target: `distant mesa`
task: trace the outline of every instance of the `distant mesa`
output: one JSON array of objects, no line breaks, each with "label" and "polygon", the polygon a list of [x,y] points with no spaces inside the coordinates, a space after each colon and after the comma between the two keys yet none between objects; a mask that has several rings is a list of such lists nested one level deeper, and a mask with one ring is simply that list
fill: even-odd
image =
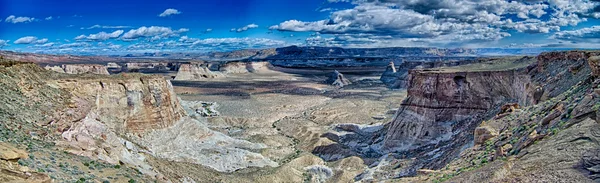
[{"label": "distant mesa", "polygon": [[60,67],[56,66],[48,66],[48,65],[44,67],[45,69],[57,72],[71,74],[94,74],[105,75],[109,75],[109,73],[106,66],[95,64],[64,64]]},{"label": "distant mesa", "polygon": [[175,80],[192,80],[190,81],[198,80],[202,80],[214,78],[219,78],[224,77],[226,76],[222,73],[218,71],[212,71],[209,69],[209,65],[205,63],[192,63],[188,64],[182,64],[179,68],[179,69],[175,78]]},{"label": "distant mesa", "polygon": [[257,73],[265,71],[270,69],[273,66],[268,62],[229,62],[220,67],[220,71],[227,74],[232,74],[251,73]]}]

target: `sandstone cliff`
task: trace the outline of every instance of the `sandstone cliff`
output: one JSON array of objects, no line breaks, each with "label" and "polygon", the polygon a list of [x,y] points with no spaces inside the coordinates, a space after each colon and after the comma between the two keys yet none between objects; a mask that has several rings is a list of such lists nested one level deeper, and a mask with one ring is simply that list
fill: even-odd
[{"label": "sandstone cliff", "polygon": [[194,63],[190,63],[192,64],[182,64],[179,68],[179,69],[175,78],[175,80],[203,80],[213,78],[225,77],[226,76],[222,73],[217,71],[211,71],[208,66],[208,64]]}]

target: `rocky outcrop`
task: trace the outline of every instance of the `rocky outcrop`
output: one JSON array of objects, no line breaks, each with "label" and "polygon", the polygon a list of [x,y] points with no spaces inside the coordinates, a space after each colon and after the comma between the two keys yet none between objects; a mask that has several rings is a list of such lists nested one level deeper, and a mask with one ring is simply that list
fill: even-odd
[{"label": "rocky outcrop", "polygon": [[179,69],[175,78],[175,80],[203,80],[207,79],[224,77],[226,76],[222,73],[217,71],[211,71],[208,66],[207,64],[193,63],[189,64],[182,64],[179,68]]},{"label": "rocky outcrop", "polygon": [[348,85],[351,84],[350,80],[344,77],[345,76],[338,71],[336,69],[335,71],[331,73],[329,77],[326,81],[326,83],[334,86],[340,88]]},{"label": "rocky outcrop", "polygon": [[4,142],[0,142],[0,182],[20,182],[43,183],[51,183],[52,181],[50,177],[45,174],[32,171],[26,166],[22,166],[18,163],[15,163],[19,160],[28,158],[28,153],[24,150],[17,148],[10,144]]},{"label": "rocky outcrop", "polygon": [[0,142],[0,160],[13,161],[15,162],[19,160],[20,159],[28,158],[28,154],[26,151],[16,148],[10,144],[2,142]]},{"label": "rocky outcrop", "polygon": [[454,139],[453,134],[462,133],[473,129],[480,121],[482,114],[498,106],[510,101],[518,102],[523,105],[527,105],[533,103],[533,97],[529,94],[531,90],[531,82],[526,72],[522,70],[477,72],[442,73],[414,70],[410,74],[408,94],[399,112],[388,126],[387,133],[383,142],[383,148],[389,151],[399,151],[418,148],[420,146]]},{"label": "rocky outcrop", "polygon": [[250,73],[254,73],[261,72],[267,70],[272,66],[269,62],[228,62],[220,67],[220,71],[226,74],[231,74]]}]

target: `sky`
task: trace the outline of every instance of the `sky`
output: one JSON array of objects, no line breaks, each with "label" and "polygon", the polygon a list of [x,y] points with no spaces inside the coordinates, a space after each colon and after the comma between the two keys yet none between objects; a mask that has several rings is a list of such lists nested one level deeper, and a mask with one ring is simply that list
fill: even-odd
[{"label": "sky", "polygon": [[23,52],[66,54],[114,54],[166,52],[198,52],[227,51],[239,49],[268,48],[296,45],[301,46],[375,47],[413,47],[520,48],[543,47],[578,48],[598,48],[600,44],[600,0],[305,0],[196,0],[192,1],[136,0],[0,0],[0,49]]}]

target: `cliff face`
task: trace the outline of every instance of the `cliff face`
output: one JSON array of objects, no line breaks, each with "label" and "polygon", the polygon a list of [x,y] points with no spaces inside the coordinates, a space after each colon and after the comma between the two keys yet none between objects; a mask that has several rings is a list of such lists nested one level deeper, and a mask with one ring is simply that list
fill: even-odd
[{"label": "cliff face", "polygon": [[159,76],[142,76],[133,78],[113,79],[69,80],[59,80],[58,83],[61,87],[71,91],[77,96],[88,99],[91,98],[95,103],[95,110],[102,120],[113,122],[108,126],[119,132],[131,132],[138,133],[148,130],[165,128],[171,126],[185,114],[174,92],[170,82]]},{"label": "cliff face", "polygon": [[387,133],[383,142],[383,148],[389,151],[398,151],[417,148],[422,145],[451,140],[456,133],[463,133],[463,130],[472,128],[479,124],[468,124],[472,122],[481,122],[472,118],[482,118],[481,114],[507,102],[517,102],[524,106],[533,103],[531,92],[531,85],[529,77],[525,71],[521,70],[476,72],[443,73],[413,70],[409,73],[408,94],[399,111],[388,127]]},{"label": "cliff face", "polygon": [[226,76],[222,73],[217,71],[211,71],[208,66],[208,64],[193,63],[191,64],[182,64],[179,68],[179,69],[175,78],[175,80],[202,80],[206,79],[223,77]]}]

